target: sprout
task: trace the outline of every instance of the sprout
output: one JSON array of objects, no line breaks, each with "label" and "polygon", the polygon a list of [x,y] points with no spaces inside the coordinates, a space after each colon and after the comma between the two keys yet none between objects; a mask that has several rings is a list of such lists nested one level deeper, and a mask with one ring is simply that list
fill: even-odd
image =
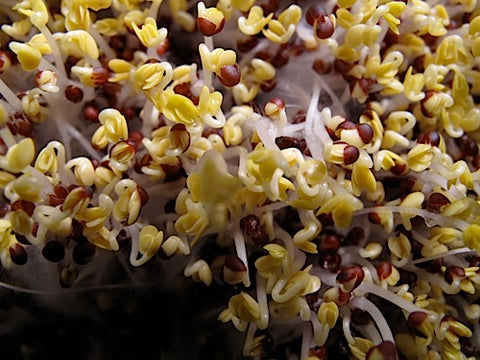
[{"label": "sprout", "polygon": [[[164,324],[175,340],[157,354],[174,347],[175,357],[196,358],[205,348],[216,319],[227,324],[214,326],[227,337],[245,339],[244,346],[220,358],[241,356],[309,360],[333,358],[380,359],[471,359],[479,357],[480,243],[480,72],[478,68],[480,21],[474,0],[427,2],[423,0],[399,1],[343,0],[318,4],[224,0],[215,2],[112,0],[3,0],[0,11],[3,20],[0,53],[0,188],[4,194],[0,210],[0,284],[15,310],[27,304],[69,315],[69,319],[131,311],[137,320],[133,287],[146,294],[152,286],[177,301],[167,306],[155,302],[155,310],[165,309],[178,325],[183,301],[188,305],[181,336]],[[129,290],[123,297],[114,293],[120,289]],[[15,292],[28,293],[29,299],[18,296]],[[224,343],[216,338],[216,349]],[[20,347],[30,353],[29,344]]]}]

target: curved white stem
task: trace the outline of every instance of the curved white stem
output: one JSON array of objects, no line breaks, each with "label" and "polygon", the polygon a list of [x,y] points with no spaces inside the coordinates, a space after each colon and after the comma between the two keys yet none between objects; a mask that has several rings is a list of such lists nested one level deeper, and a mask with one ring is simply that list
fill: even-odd
[{"label": "curved white stem", "polygon": [[370,301],[364,297],[355,297],[349,302],[354,306],[368,312],[372,317],[376,323],[384,342],[385,341],[390,341],[395,345],[395,341],[391,330],[388,324],[380,310]]},{"label": "curved white stem", "polygon": [[44,34],[45,38],[49,45],[51,49],[56,69],[59,74],[59,83],[64,79],[68,79],[68,77],[65,68],[63,59],[59,48],[52,34],[46,25],[38,26],[38,29]]},{"label": "curved white stem", "polygon": [[300,358],[301,360],[305,360],[308,358],[309,354],[309,350],[311,345],[312,335],[312,330],[311,325],[307,322],[303,323],[302,339],[301,354]]},{"label": "curved white stem", "polygon": [[266,329],[268,325],[269,319],[269,311],[267,301],[267,297],[265,287],[266,280],[257,273],[256,276],[256,289],[257,301],[259,305],[260,309],[260,322],[258,325],[259,329]]},{"label": "curved white stem", "polygon": [[450,227],[454,227],[460,230],[464,230],[470,224],[462,220],[456,218],[448,217],[422,209],[408,207],[396,206],[380,206],[376,207],[366,208],[355,211],[354,216],[362,215],[367,214],[374,212],[383,212],[404,213],[420,216],[426,220],[438,225]]},{"label": "curved white stem", "polygon": [[7,84],[0,78],[0,93],[6,100],[13,109],[13,110],[17,111],[21,111],[22,109],[22,105],[20,100]]},{"label": "curved white stem", "polygon": [[251,286],[250,285],[250,279],[249,275],[248,262],[245,241],[242,232],[238,229],[237,229],[234,234],[234,241],[235,245],[236,253],[239,259],[243,262],[246,267],[247,271],[244,277],[243,284],[247,287]]},{"label": "curved white stem", "polygon": [[[202,69],[203,73],[203,82],[208,88],[210,91],[212,88],[212,77],[213,75],[211,71],[204,68]],[[204,36],[204,42],[207,47],[209,52],[212,52],[214,48],[213,39],[211,36]]]},{"label": "curved white stem", "polygon": [[354,293],[359,296],[363,296],[365,294],[373,294],[378,296],[396,305],[409,313],[420,311],[420,312],[433,313],[433,312],[418,307],[412,303],[391,292],[388,290],[378,286],[374,284],[363,282],[354,290]]},{"label": "curved white stem", "polygon": [[252,349],[251,348],[252,342],[255,334],[256,328],[257,328],[255,323],[250,323],[248,328],[244,344],[243,351],[243,356],[249,356],[251,352]]}]

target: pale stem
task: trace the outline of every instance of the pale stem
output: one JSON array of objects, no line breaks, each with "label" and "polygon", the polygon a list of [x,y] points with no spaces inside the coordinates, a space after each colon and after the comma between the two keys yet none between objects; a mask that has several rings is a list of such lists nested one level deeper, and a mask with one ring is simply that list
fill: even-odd
[{"label": "pale stem", "polygon": [[[203,69],[203,79],[204,85],[206,85],[211,91],[212,85],[212,75],[213,75],[211,71],[204,68]],[[211,36],[204,36],[204,42],[207,47],[209,52],[212,52],[214,48],[213,39]]]},{"label": "pale stem", "polygon": [[314,131],[314,125],[315,121],[319,121],[318,116],[318,105],[320,93],[320,86],[318,82],[315,82],[314,84],[311,98],[307,113],[305,124],[305,139],[310,150],[311,150],[313,159],[324,160],[323,153],[323,144],[322,140],[317,137]]},{"label": "pale stem", "polygon": [[299,263],[300,266],[297,269],[295,262],[296,258],[295,253],[295,245],[292,238],[289,233],[282,229],[278,224],[275,228],[275,236],[282,241],[288,253],[288,267],[289,273],[296,271],[304,264],[305,258],[303,258],[303,263],[301,260]]},{"label": "pale stem", "polygon": [[454,227],[460,230],[463,230],[470,225],[463,220],[451,217],[447,217],[440,214],[430,212],[426,210],[422,209],[408,207],[396,206],[380,206],[378,207],[365,208],[360,210],[355,211],[354,216],[366,214],[374,212],[383,212],[402,213],[411,214],[413,218],[413,216],[420,216],[427,220],[432,222],[437,225],[445,226],[450,227]]},{"label": "pale stem", "polygon": [[[122,268],[129,279],[133,282],[135,282],[134,274],[133,273],[131,269],[124,256],[119,252],[114,252],[115,256],[121,265]],[[141,258],[137,261],[138,265],[136,265],[132,263],[133,266],[140,266],[144,264],[148,259],[144,254]],[[137,243],[138,241],[138,234],[137,236]],[[133,235],[132,238],[133,240]]]},{"label": "pale stem", "polygon": [[312,338],[312,329],[309,323],[306,321],[303,325],[302,336],[301,356],[300,358],[301,360],[305,360],[307,359],[309,355],[309,351]]},{"label": "pale stem", "polygon": [[8,148],[9,148],[17,143],[14,137],[7,126],[4,126],[4,127],[0,129],[0,135],[3,141]]},{"label": "pale stem", "polygon": [[345,337],[348,343],[351,345],[355,344],[355,340],[352,335],[350,330],[351,314],[349,309],[345,307],[339,308],[342,315],[342,329]]},{"label": "pale stem", "polygon": [[262,117],[257,121],[256,126],[257,133],[263,143],[267,149],[279,150],[279,149],[274,140],[276,136],[274,127],[270,126],[271,122],[268,118]]},{"label": "pale stem", "polygon": [[[69,114],[66,114],[65,111],[72,111],[72,108],[66,108],[58,107],[57,102],[63,94],[62,92],[58,92],[60,93],[52,94],[44,97],[48,104],[50,109],[53,120],[60,134],[61,142],[65,150],[63,157],[63,164],[65,163],[65,156],[71,159],[71,139],[66,126],[64,125],[68,124],[66,119],[70,118]],[[59,164],[59,173],[62,168],[63,170],[63,165]]]},{"label": "pale stem", "polygon": [[94,150],[90,143],[85,137],[82,133],[81,133],[74,127],[68,123],[65,123],[67,130],[77,142],[81,145],[91,158],[95,159],[100,160],[100,157],[97,151]]},{"label": "pale stem", "polygon": [[[56,66],[51,63],[44,58],[42,57],[39,64],[38,69],[39,71],[50,70],[56,73],[57,71]],[[58,80],[63,80],[61,79],[60,79]]]},{"label": "pale stem", "polygon": [[476,251],[471,249],[467,247],[464,247],[452,250],[451,250],[444,253],[441,253],[427,257],[411,261],[412,264],[416,264],[424,262],[433,260],[438,258],[442,258],[454,255],[462,254],[465,255],[471,254],[473,255]]},{"label": "pale stem", "polygon": [[22,105],[20,100],[7,84],[0,78],[0,92],[12,108],[16,111],[21,111],[22,109]]},{"label": "pale stem", "polygon": [[145,133],[150,133],[152,129],[158,125],[158,117],[159,113],[158,110],[151,101],[147,99],[142,110],[143,120],[142,132]]},{"label": "pale stem", "polygon": [[246,250],[246,246],[243,235],[239,229],[238,228],[235,232],[234,236],[234,240],[236,251],[236,253],[239,259],[243,262],[246,267],[247,271],[244,277],[244,278],[243,282],[246,287],[250,287],[250,282],[248,264],[247,254]]},{"label": "pale stem", "polygon": [[121,180],[121,176],[117,176],[103,189],[102,193],[107,195],[113,190],[117,183]]},{"label": "pale stem", "polygon": [[345,113],[344,108],[340,99],[335,93],[326,81],[319,79],[319,76],[317,76],[321,89],[326,92],[329,96],[332,102],[331,106],[330,107],[332,111],[337,112],[339,112],[335,115],[340,115],[345,116]]},{"label": "pale stem", "polygon": [[370,301],[362,296],[357,298],[353,298],[350,303],[355,306],[359,308],[368,312],[372,317],[376,323],[384,342],[385,341],[390,341],[395,345],[395,341],[393,335],[389,326],[380,310]]},{"label": "pale stem", "polygon": [[147,16],[150,17],[154,18],[152,19],[157,19],[159,9],[163,1],[164,0],[153,0],[152,4],[150,8]]},{"label": "pale stem", "polygon": [[128,231],[129,234],[131,238],[131,249],[129,259],[131,264],[135,266],[137,265],[138,261],[136,260],[138,252],[138,248],[139,232],[137,228],[135,227],[131,227]]},{"label": "pale stem", "polygon": [[261,39],[254,48],[243,56],[239,63],[239,67],[242,68],[248,64],[249,63],[255,58],[255,54],[256,54],[272,45],[272,44],[269,40],[265,39]]},{"label": "pale stem", "polygon": [[147,48],[147,53],[146,53],[148,58],[159,58],[156,52],[156,47],[154,46],[150,47]]},{"label": "pale stem", "polygon": [[314,334],[313,334],[316,345],[323,346],[328,338],[329,330],[325,325],[321,324],[318,318],[318,315],[313,311],[311,311],[311,314],[310,319]]},{"label": "pale stem", "polygon": [[412,303],[404,299],[400,296],[393,293],[388,290],[378,286],[374,284],[363,282],[353,292],[360,295],[368,294],[372,294],[380,297],[396,305],[409,313],[421,311],[420,312],[432,313],[431,311],[420,308]]},{"label": "pale stem", "polygon": [[100,34],[98,32],[93,25],[89,28],[88,32],[94,39],[102,53],[106,56],[107,60],[115,59],[116,55],[114,51],[108,44],[105,40],[103,36]]},{"label": "pale stem", "polygon": [[58,46],[52,34],[46,25],[38,26],[38,28],[44,35],[51,49],[56,68],[59,73],[59,79],[67,79],[68,77],[65,68],[62,56]]},{"label": "pale stem", "polygon": [[249,356],[251,352],[252,349],[251,348],[252,342],[255,334],[256,328],[256,324],[254,323],[250,323],[248,328],[244,344],[243,352],[243,356]]},{"label": "pale stem", "polygon": [[269,314],[267,301],[267,297],[265,287],[266,280],[257,273],[256,276],[256,291],[257,299],[260,309],[260,322],[258,326],[262,330],[267,328],[269,320]]},{"label": "pale stem", "polygon": [[371,340],[375,344],[379,344],[382,342],[382,338],[377,328],[372,323],[366,324],[368,325],[358,327],[359,330],[366,335],[367,338]]}]

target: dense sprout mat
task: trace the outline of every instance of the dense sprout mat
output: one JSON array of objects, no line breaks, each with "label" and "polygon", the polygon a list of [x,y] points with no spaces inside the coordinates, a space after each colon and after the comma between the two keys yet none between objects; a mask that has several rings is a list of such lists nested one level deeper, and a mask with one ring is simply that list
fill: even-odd
[{"label": "dense sprout mat", "polygon": [[[1,313],[0,333],[6,337],[25,313],[9,313],[16,303],[66,314],[94,314],[111,309],[110,318],[131,304],[116,291],[157,288],[165,299],[183,289],[182,297],[162,302],[169,321],[150,323],[161,332],[144,340],[152,349],[166,337],[173,348],[189,346],[209,332],[230,332],[243,343],[223,358],[388,360],[395,359],[480,359],[480,183],[480,107],[480,8],[475,0],[340,0],[336,1],[224,0],[203,2],[176,0],[2,0],[0,4],[0,185],[3,195],[0,209]],[[221,336],[189,358],[214,358],[215,350],[232,345]],[[192,322],[189,333],[171,332],[167,326],[177,318]],[[160,358],[182,358],[182,348],[159,354]],[[72,342],[72,354],[86,346],[82,338]],[[97,307],[82,307],[81,297],[93,299]],[[193,325],[203,316],[208,326]],[[130,310],[129,320],[134,326],[135,312]]]}]

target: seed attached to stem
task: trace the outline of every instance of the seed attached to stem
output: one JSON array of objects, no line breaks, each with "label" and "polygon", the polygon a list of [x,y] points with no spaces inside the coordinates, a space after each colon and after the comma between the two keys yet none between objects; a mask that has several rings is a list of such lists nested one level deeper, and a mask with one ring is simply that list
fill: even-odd
[{"label": "seed attached to stem", "polygon": [[364,274],[363,269],[359,266],[356,265],[340,269],[340,271],[337,275],[336,279],[337,283],[341,285],[344,292],[350,292],[355,288],[360,285],[364,278]]},{"label": "seed attached to stem", "polygon": [[82,89],[73,85],[68,85],[65,89],[65,95],[66,99],[76,104],[76,103],[80,103],[83,99],[84,94]]},{"label": "seed attached to stem", "polygon": [[234,65],[225,65],[220,68],[220,72],[216,74],[220,82],[224,85],[228,87],[232,87],[238,84],[239,84],[241,77],[241,72],[238,66],[236,64]]},{"label": "seed attached to stem", "polygon": [[23,265],[27,263],[28,257],[27,253],[25,249],[22,245],[18,244],[15,244],[9,248],[9,252],[12,262],[16,264],[17,265]]}]

